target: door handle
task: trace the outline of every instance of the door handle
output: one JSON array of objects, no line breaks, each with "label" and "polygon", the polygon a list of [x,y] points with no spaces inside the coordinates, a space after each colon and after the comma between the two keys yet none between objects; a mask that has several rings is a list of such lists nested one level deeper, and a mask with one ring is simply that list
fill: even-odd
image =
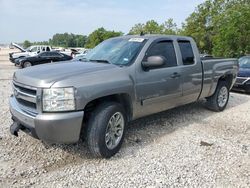
[{"label": "door handle", "polygon": [[175,79],[173,78],[179,78],[181,75],[179,73],[175,72],[171,75],[171,78]]}]

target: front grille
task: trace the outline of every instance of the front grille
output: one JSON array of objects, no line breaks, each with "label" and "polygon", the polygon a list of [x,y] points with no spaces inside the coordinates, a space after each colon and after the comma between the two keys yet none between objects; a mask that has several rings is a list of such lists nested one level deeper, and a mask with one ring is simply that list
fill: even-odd
[{"label": "front grille", "polygon": [[15,88],[20,90],[21,91],[26,93],[30,95],[36,96],[36,90],[34,89],[27,88],[16,84],[15,82],[14,85]]},{"label": "front grille", "polygon": [[236,80],[236,84],[244,84],[247,80],[247,78],[242,78],[238,77]]},{"label": "front grille", "polygon": [[37,110],[36,97],[37,92],[36,88],[33,88],[25,85],[19,84],[15,82],[13,82],[13,88],[14,96],[20,107],[21,108],[28,113],[33,114],[37,114]]},{"label": "front grille", "polygon": [[18,102],[22,105],[27,107],[30,108],[36,109],[36,104],[22,99],[20,98],[16,98]]}]

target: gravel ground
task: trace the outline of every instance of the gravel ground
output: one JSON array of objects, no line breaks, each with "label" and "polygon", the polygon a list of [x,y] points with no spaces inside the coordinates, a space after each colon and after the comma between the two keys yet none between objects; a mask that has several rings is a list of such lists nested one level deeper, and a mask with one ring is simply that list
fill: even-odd
[{"label": "gravel ground", "polygon": [[181,187],[185,186],[198,187],[250,187],[250,95],[231,93],[229,105],[224,112],[217,113],[206,110],[201,102],[188,105],[141,119],[134,122],[129,126],[124,145],[119,153],[114,157],[108,160],[91,158],[83,140],[74,145],[50,145],[34,139],[22,133],[17,138],[9,134],[9,127],[12,121],[8,109],[8,98],[11,93],[11,77],[16,68],[8,61],[7,50],[0,50],[0,154],[0,187],[161,187],[172,186]]}]

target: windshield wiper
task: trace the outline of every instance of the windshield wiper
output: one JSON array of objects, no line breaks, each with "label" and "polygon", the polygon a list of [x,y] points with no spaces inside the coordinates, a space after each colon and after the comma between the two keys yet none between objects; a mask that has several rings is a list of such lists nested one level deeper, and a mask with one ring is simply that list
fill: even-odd
[{"label": "windshield wiper", "polygon": [[102,63],[106,63],[111,64],[108,60],[100,59],[91,59],[88,61]]}]

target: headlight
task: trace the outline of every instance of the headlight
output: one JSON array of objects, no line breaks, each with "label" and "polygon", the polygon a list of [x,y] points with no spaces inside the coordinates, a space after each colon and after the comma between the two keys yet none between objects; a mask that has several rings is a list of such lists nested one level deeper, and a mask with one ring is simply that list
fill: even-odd
[{"label": "headlight", "polygon": [[43,89],[43,101],[42,99],[43,107],[43,111],[49,112],[58,111],[69,111],[74,110],[76,109],[75,104],[74,88],[72,87],[68,88],[59,88]]}]

